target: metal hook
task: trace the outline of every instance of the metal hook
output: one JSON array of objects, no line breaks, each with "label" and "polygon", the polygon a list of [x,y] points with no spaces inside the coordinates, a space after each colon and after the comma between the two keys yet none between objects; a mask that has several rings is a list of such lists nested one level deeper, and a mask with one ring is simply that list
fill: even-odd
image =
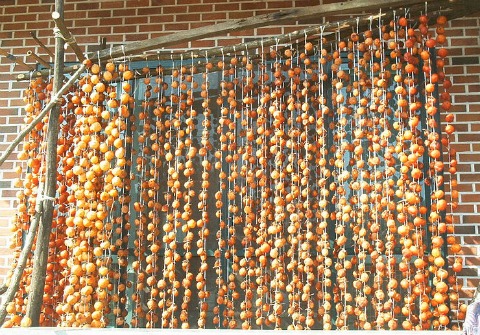
[{"label": "metal hook", "polygon": [[322,55],[323,45],[323,38],[325,27],[323,24],[321,27],[320,25],[320,50],[321,48],[320,52],[320,56]]},{"label": "metal hook", "polygon": [[[176,68],[175,67],[175,62],[173,58],[173,50],[171,50],[170,56],[172,63],[172,69]],[[174,71],[172,71],[172,79],[173,77],[173,75]],[[173,79],[171,80],[173,81]]]},{"label": "metal hook", "polygon": [[121,45],[122,52],[123,54],[124,60],[125,62],[126,56],[125,49],[125,45]]},{"label": "metal hook", "polygon": [[145,52],[144,55],[145,55],[146,67],[149,68],[148,56]]}]

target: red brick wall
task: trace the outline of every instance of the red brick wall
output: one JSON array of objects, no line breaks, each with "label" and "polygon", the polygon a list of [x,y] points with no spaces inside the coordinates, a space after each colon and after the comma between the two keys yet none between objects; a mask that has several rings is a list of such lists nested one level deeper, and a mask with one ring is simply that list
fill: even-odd
[{"label": "red brick wall", "polygon": [[456,131],[454,135],[455,139],[453,145],[457,151],[458,167],[458,189],[460,193],[459,204],[455,218],[457,235],[463,247],[463,252],[465,260],[465,268],[462,274],[466,294],[470,296],[474,287],[479,286],[480,250],[480,151],[480,19],[478,15],[451,21],[447,34],[451,37],[448,38],[450,54],[449,64],[446,68],[446,73],[451,76],[453,86],[451,90],[453,101],[453,110],[456,116]]},{"label": "red brick wall", "polygon": [[[336,2],[336,0],[229,0],[128,0],[124,1],[110,0],[93,1],[67,0],[65,6],[66,23],[81,47],[90,46],[88,51],[92,51],[94,45],[99,45],[102,37],[107,37],[107,45],[142,40],[172,33],[176,31],[200,27],[231,19],[245,18],[292,7],[301,7]],[[479,284],[480,252],[480,195],[480,101],[480,17],[453,20],[448,31],[451,59],[446,71],[452,78],[454,86],[451,90],[456,114],[456,129],[454,145],[458,153],[458,172],[460,199],[455,221],[457,225],[456,233],[464,247],[465,269],[460,275],[465,287],[464,297],[471,295],[471,289]],[[44,55],[30,37],[29,31],[35,30],[42,41],[53,49],[54,42],[51,16],[53,0],[2,0],[0,11],[0,32],[1,48],[22,58],[29,49],[36,50],[39,54]],[[22,109],[21,90],[27,85],[23,82],[16,82],[13,75],[24,70],[19,66],[14,67],[5,57],[0,57],[0,152],[4,151],[7,145],[15,136],[22,121]],[[13,186],[15,159],[15,153],[0,169],[0,280],[4,277],[11,261],[8,246],[8,226],[15,209],[15,191]],[[298,28],[296,21],[292,24],[237,32],[228,35],[184,44],[176,47],[207,47],[237,43],[254,36],[287,33]],[[68,60],[73,61],[75,55],[68,49]]]}]

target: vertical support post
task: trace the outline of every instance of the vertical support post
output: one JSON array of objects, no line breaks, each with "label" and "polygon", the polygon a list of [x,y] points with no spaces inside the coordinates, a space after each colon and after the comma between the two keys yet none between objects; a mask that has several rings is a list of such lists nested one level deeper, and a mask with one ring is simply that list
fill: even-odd
[{"label": "vertical support post", "polygon": [[[57,163],[57,144],[59,129],[59,116],[62,108],[57,104],[51,111],[49,117],[47,135],[46,176],[44,196],[40,195],[40,201],[43,201],[43,213],[37,237],[33,263],[33,270],[26,315],[27,320],[31,321],[31,326],[39,326],[39,319],[43,303],[43,296],[45,283],[49,249],[49,242],[51,231],[56,191]],[[53,89],[54,95],[62,86],[64,62],[64,40],[58,33],[55,37],[55,48]],[[64,7],[63,0],[55,0],[55,9],[63,18],[64,12]]]}]

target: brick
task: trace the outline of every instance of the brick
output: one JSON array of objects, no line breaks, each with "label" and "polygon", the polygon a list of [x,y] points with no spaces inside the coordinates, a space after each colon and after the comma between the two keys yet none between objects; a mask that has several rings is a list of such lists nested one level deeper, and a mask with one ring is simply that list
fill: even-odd
[{"label": "brick", "polygon": [[87,30],[88,35],[110,35],[112,32],[112,26],[108,25],[103,25],[105,26],[88,27]]},{"label": "brick", "polygon": [[235,31],[228,34],[231,36],[254,36],[255,34],[255,33],[254,29],[250,29],[248,30]]},{"label": "brick", "polygon": [[76,11],[83,11],[96,10],[100,8],[100,4],[98,2],[88,1],[89,2],[77,3],[75,7],[76,9]]},{"label": "brick", "polygon": [[146,16],[134,16],[132,17],[126,17],[124,20],[125,25],[132,25],[147,24],[148,22],[148,17]]},{"label": "brick", "polygon": [[202,13],[201,16],[201,21],[223,21],[227,19],[227,13],[223,12],[214,12],[210,13]]},{"label": "brick", "polygon": [[[15,47],[19,47],[23,46],[23,41],[19,39],[15,39],[10,40],[3,40],[2,43],[2,47],[5,48]],[[18,52],[15,53],[18,55]],[[7,51],[8,53],[8,50]]]},{"label": "brick", "polygon": [[82,37],[82,39],[77,39],[77,43],[82,44],[94,44],[98,43],[98,36],[89,35],[87,36]]},{"label": "brick", "polygon": [[218,39],[217,41],[217,45],[219,46],[223,46],[235,44],[238,44],[242,42],[242,39],[240,38],[231,38],[229,39]]},{"label": "brick", "polygon": [[267,8],[269,9],[278,10],[285,9],[289,9],[293,7],[298,7],[302,7],[304,6],[295,2],[295,6],[294,5],[293,6],[291,1],[271,1],[267,2]]},{"label": "brick", "polygon": [[200,21],[200,14],[179,14],[175,15],[175,22],[195,22]]},{"label": "brick", "polygon": [[[165,25],[162,23],[151,23],[147,25],[149,26],[141,25],[139,27],[139,32],[146,32],[159,31],[163,31]],[[158,21],[161,22],[163,21]]]},{"label": "brick", "polygon": [[173,31],[173,32],[181,30],[188,30],[189,28],[189,24],[187,23],[174,23],[170,24],[165,24],[165,31]]},{"label": "brick", "polygon": [[[216,1],[220,3],[214,5],[215,12],[227,12],[238,11],[240,8],[240,4],[238,3],[227,3],[220,1]],[[203,2],[209,2],[204,0]]]},{"label": "brick", "polygon": [[27,7],[27,12],[30,13],[39,13],[37,14],[45,13],[49,13],[50,15],[50,21],[51,19],[51,13],[53,10],[53,6],[49,5],[32,5]]},{"label": "brick", "polygon": [[150,0],[127,0],[126,3],[126,8],[147,7],[150,6]]},{"label": "brick", "polygon": [[100,2],[100,8],[103,9],[120,8],[125,8],[126,2],[124,1],[115,1],[111,2]]},{"label": "brick", "polygon": [[113,11],[109,10],[97,10],[93,11],[88,11],[87,13],[87,17],[90,18],[101,18],[103,19],[113,17]]},{"label": "brick", "polygon": [[24,22],[17,22],[13,23],[4,23],[3,26],[3,30],[11,30],[13,31],[25,29],[26,25],[26,23]]},{"label": "brick", "polygon": [[469,287],[478,287],[478,286],[480,282],[480,280],[476,279],[473,279],[469,278],[468,280],[467,278],[466,285],[464,286]]},{"label": "brick", "polygon": [[478,25],[478,20],[475,18],[462,18],[458,19],[450,21],[449,25],[452,27],[469,27],[469,26],[473,27],[477,27]]},{"label": "brick", "polygon": [[455,226],[455,232],[458,234],[476,234],[476,232],[475,225],[464,225],[461,223],[456,225]]},{"label": "brick", "polygon": [[171,46],[172,49],[184,49],[189,48],[189,46],[187,42],[183,43],[176,44]]},{"label": "brick", "polygon": [[189,27],[190,29],[194,29],[204,27],[210,26],[214,23],[202,21],[200,22],[194,22],[190,23]]},{"label": "brick", "polygon": [[464,55],[468,56],[469,55],[476,55],[480,54],[480,47],[468,47],[461,49],[464,51]]},{"label": "brick", "polygon": [[[25,12],[25,8],[22,6],[6,6],[4,9],[4,13],[6,18],[6,15],[18,13],[23,13]],[[12,0],[10,0],[14,2],[16,1]],[[3,17],[2,19],[4,19]]]},{"label": "brick", "polygon": [[[467,95],[455,95],[454,100],[455,103],[472,102],[479,102],[479,101],[475,96]],[[472,81],[472,83],[476,83],[474,82]],[[473,75],[472,77],[474,77]]]},{"label": "brick", "polygon": [[21,31],[16,31],[12,33],[14,34],[13,37],[15,39],[24,39],[31,40],[31,37],[30,32],[29,32],[25,30],[19,30]]},{"label": "brick", "polygon": [[39,37],[38,30],[45,32],[48,29],[50,33],[51,36],[52,34],[52,30],[48,28],[53,28],[53,25],[50,24],[50,22],[28,22],[26,28],[27,30],[31,30],[33,29],[37,30],[37,37]]},{"label": "brick", "polygon": [[166,6],[162,8],[162,13],[165,14],[171,14],[186,13],[188,9],[188,7],[184,5],[180,6]]},{"label": "brick", "polygon": [[470,184],[465,184],[459,183],[457,186],[457,190],[460,192],[472,192],[473,190],[473,185],[469,183]]},{"label": "brick", "polygon": [[479,57],[477,56],[471,56],[467,57],[453,57],[451,58],[452,62],[452,65],[459,65],[478,64],[479,62]]},{"label": "brick", "polygon": [[192,41],[191,43],[191,47],[194,48],[203,48],[214,47],[215,45],[215,41],[211,40],[202,40],[198,41]]},{"label": "brick", "polygon": [[131,16],[132,10],[130,9],[113,9],[112,12],[112,16],[115,17],[127,17]]},{"label": "brick", "polygon": [[213,11],[213,5],[211,4],[193,4],[188,6],[187,11],[189,13],[208,13]]},{"label": "brick", "polygon": [[243,19],[251,17],[254,14],[253,11],[241,11],[239,12],[228,12],[228,19]]},{"label": "brick", "polygon": [[26,22],[31,21],[31,15],[27,14],[16,14],[13,21],[18,22]]},{"label": "brick", "polygon": [[174,5],[176,4],[176,0],[151,0],[151,6],[157,6],[161,7],[169,5]]},{"label": "brick", "polygon": [[265,2],[261,1],[258,1],[254,2],[249,2],[241,3],[240,6],[240,10],[244,11],[247,10],[253,10],[266,9],[267,7]]},{"label": "brick", "polygon": [[468,111],[471,112],[480,112],[480,104],[479,104],[472,103],[468,104]]},{"label": "brick", "polygon": [[465,70],[463,66],[461,65],[453,66],[455,65],[450,65],[446,67],[448,69],[448,73],[451,75],[461,74],[461,75],[465,74]]},{"label": "brick", "polygon": [[129,34],[125,36],[125,41],[131,41],[129,42],[144,40],[148,38],[148,34]]}]

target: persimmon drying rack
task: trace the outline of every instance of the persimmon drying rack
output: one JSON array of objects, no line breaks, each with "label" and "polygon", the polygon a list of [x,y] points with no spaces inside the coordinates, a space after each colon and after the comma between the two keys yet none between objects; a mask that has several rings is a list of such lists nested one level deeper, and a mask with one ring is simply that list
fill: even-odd
[{"label": "persimmon drying rack", "polygon": [[[345,20],[339,23],[324,24],[320,27],[310,28],[284,36],[280,36],[243,43],[239,45],[210,49],[203,51],[198,50],[175,54],[158,52],[148,55],[149,51],[181,43],[219,35],[219,34],[282,23],[287,21],[311,19],[328,15],[378,11],[379,4],[377,0],[350,1],[342,3],[322,5],[305,8],[292,9],[276,13],[263,15],[243,20],[230,21],[206,27],[196,29],[107,49],[84,56],[74,38],[69,32],[63,20],[63,0],[55,0],[55,11],[52,16],[56,24],[55,52],[53,53],[39,41],[33,33],[32,36],[47,53],[54,58],[53,66],[33,52],[27,53],[48,69],[38,71],[34,70],[18,58],[0,49],[0,53],[10,60],[28,68],[31,72],[18,75],[16,80],[28,80],[33,77],[47,75],[54,71],[54,96],[41,112],[37,119],[21,132],[17,138],[0,158],[1,165],[26,135],[46,114],[50,112],[47,148],[47,179],[45,185],[45,197],[38,205],[35,218],[28,234],[26,246],[23,250],[13,278],[17,278],[23,270],[28,253],[36,233],[36,228],[41,226],[37,237],[38,241],[46,241],[43,245],[48,247],[49,226],[48,222],[52,215],[53,203],[47,199],[55,196],[55,150],[58,133],[54,131],[58,124],[58,115],[57,100],[63,95],[85,70],[85,66],[81,62],[86,58],[96,62],[126,57],[130,60],[161,59],[169,59],[173,57],[185,59],[219,55],[237,50],[254,49],[293,40],[308,34],[317,34],[325,29],[325,32],[339,31],[344,32],[359,22],[355,19]],[[450,18],[460,17],[480,9],[478,2],[461,0],[451,1],[388,0],[382,2],[381,6],[386,9],[428,5],[431,11],[439,10]],[[36,255],[37,259],[33,282],[38,283],[37,287],[32,287],[32,297],[30,313],[32,320],[38,319],[43,289],[41,277],[45,270],[47,252],[37,247]],[[65,42],[71,47],[81,64],[64,68],[64,46]],[[3,301],[0,316],[3,320],[5,313],[5,304],[11,300],[15,291],[15,280],[9,287],[1,289],[8,292]],[[75,72],[62,87],[64,73],[68,73]],[[367,18],[361,24],[368,22]],[[137,56],[143,52],[147,54]]]}]

